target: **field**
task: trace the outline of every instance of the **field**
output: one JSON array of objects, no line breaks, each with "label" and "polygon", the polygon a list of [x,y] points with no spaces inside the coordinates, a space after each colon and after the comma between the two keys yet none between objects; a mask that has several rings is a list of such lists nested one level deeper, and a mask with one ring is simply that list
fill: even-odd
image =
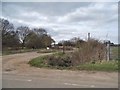
[{"label": "field", "polygon": [[113,60],[115,60],[119,58],[118,55],[119,57],[118,53],[119,54],[120,47],[115,46],[111,46],[110,49],[110,58]]}]

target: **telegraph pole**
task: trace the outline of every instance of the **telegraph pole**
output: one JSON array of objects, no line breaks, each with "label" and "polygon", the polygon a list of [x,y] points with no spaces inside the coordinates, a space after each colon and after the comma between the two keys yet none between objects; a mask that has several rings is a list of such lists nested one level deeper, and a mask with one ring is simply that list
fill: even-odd
[{"label": "telegraph pole", "polygon": [[90,33],[88,33],[88,42],[90,39]]},{"label": "telegraph pole", "polygon": [[108,36],[108,34],[107,32],[106,39],[106,60],[109,61],[110,59],[110,42],[111,41],[107,40]]},{"label": "telegraph pole", "polygon": [[107,47],[107,56],[106,54],[107,58],[107,61],[111,60],[110,59],[110,41],[108,41],[107,44],[106,49]]},{"label": "telegraph pole", "polygon": [[63,41],[63,55],[65,52],[65,45]]}]

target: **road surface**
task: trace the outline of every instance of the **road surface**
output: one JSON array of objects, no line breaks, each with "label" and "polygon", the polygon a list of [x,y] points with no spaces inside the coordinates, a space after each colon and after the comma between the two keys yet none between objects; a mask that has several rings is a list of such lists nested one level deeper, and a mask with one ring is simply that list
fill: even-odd
[{"label": "road surface", "polygon": [[90,71],[92,72],[84,71],[79,71],[61,70],[49,69],[41,68],[31,67],[27,64],[29,60],[30,60],[33,58],[44,55],[47,55],[47,52],[46,54],[42,54],[34,52],[29,52],[25,53],[17,54],[3,56],[2,62],[3,66],[3,70],[2,68],[3,74],[3,79],[2,77],[3,84],[3,88],[117,88],[118,86],[118,73],[116,72],[110,72],[112,73],[104,72],[96,72]]}]

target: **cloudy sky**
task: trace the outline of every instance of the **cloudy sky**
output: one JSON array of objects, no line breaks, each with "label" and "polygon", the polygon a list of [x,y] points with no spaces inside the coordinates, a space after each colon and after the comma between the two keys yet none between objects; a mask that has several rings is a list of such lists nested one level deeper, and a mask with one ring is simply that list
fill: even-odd
[{"label": "cloudy sky", "polygon": [[118,3],[112,2],[105,2],[107,3],[101,2],[73,2],[35,2],[37,3],[31,2],[3,2],[2,5],[2,17],[7,19],[11,21],[16,27],[22,25],[26,25],[32,28],[35,27],[40,27],[45,28],[52,37],[58,42],[58,41],[71,39],[73,37],[79,37],[82,39],[87,39],[87,33],[89,32],[91,33],[91,37],[96,38],[102,40],[108,39],[115,43],[118,43]]}]

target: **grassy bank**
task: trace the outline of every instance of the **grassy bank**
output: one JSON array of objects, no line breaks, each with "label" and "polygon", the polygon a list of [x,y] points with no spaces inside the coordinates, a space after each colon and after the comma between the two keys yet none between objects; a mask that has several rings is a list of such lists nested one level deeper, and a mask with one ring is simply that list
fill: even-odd
[{"label": "grassy bank", "polygon": [[[77,70],[81,70],[96,71],[107,71],[109,72],[118,71],[118,61],[115,60],[111,61],[102,61],[101,63],[99,62],[93,63],[95,64],[88,62],[90,63],[86,63],[77,65],[73,65],[71,64],[69,59],[68,57],[70,55],[66,54],[69,55],[67,56],[66,55],[61,53],[56,53],[58,54],[54,54],[50,56],[46,56],[40,57],[35,58],[30,61],[29,62],[30,65],[35,67],[42,68],[42,67],[45,68],[61,69]],[[50,59],[50,62],[48,62],[48,59]],[[58,60],[53,60],[54,58]]]},{"label": "grassy bank", "polygon": [[47,49],[49,50],[43,49],[39,50],[38,49],[37,53],[49,53],[58,52],[58,50],[52,49]]},{"label": "grassy bank", "polygon": [[2,55],[7,55],[20,53],[31,52],[36,51],[38,53],[53,53],[58,51],[56,50],[51,50],[53,49],[48,50],[44,49],[21,49],[17,50],[4,50],[2,51]]},{"label": "grassy bank", "polygon": [[36,51],[38,50],[28,49],[21,49],[19,50],[4,50],[2,51],[2,55],[8,55],[13,54],[22,53],[29,52]]},{"label": "grassy bank", "polygon": [[118,62],[116,61],[103,61],[102,63],[98,63],[92,64],[90,63],[84,64],[77,66],[78,71],[79,70],[83,70],[96,71],[118,71]]}]

